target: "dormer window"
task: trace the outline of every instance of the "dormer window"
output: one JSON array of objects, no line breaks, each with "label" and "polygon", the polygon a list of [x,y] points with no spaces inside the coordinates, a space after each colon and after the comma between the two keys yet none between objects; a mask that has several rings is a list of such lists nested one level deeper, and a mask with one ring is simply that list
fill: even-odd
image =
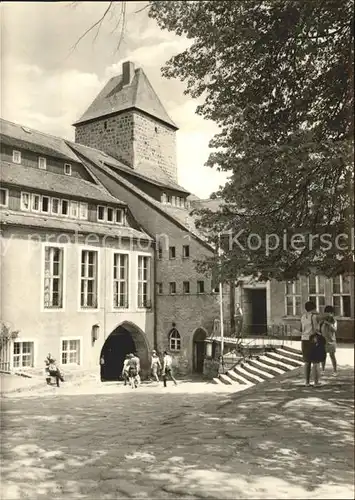
[{"label": "dormer window", "polygon": [[124,222],[124,211],[121,209],[116,209],[116,223],[121,224],[125,223]]},{"label": "dormer window", "polygon": [[169,195],[167,195],[167,204],[171,204],[172,202],[172,197]]},{"label": "dormer window", "polygon": [[12,159],[13,163],[20,164],[21,164],[21,152],[16,150],[13,150],[13,155]]},{"label": "dormer window", "polygon": [[97,217],[99,221],[105,221],[105,207],[101,206],[98,206],[97,213]]},{"label": "dormer window", "polygon": [[65,163],[64,166],[64,174],[69,176],[72,175],[72,168],[71,164],[67,163]]},{"label": "dormer window", "polygon": [[39,169],[46,170],[46,158],[44,157],[39,157],[38,160],[38,165]]},{"label": "dormer window", "polygon": [[114,221],[114,210],[112,208],[108,207],[107,210],[107,221],[113,223]]}]

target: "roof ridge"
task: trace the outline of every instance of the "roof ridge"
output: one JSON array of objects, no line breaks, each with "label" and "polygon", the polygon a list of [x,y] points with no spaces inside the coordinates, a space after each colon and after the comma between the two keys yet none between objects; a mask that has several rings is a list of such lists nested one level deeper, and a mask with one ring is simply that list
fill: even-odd
[{"label": "roof ridge", "polygon": [[[47,133],[48,132],[43,132],[27,125],[21,124],[22,123],[13,122],[4,118],[0,117],[0,121],[3,121],[15,126],[23,128],[23,127],[27,128],[31,131],[35,132],[35,133],[61,140],[65,141],[68,140],[62,137]],[[3,133],[1,129],[0,128],[0,133]],[[5,132],[4,135],[7,135]]]}]

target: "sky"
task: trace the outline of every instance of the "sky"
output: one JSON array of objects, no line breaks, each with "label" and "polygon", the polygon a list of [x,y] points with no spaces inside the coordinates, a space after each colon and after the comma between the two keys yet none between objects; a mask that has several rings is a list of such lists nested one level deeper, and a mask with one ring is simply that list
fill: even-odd
[{"label": "sky", "polygon": [[110,2],[1,2],[1,55],[2,59],[1,74],[1,116],[5,119],[74,141],[74,128],[72,124],[80,117],[103,87],[109,78],[120,73],[122,62],[128,60],[143,68],[170,116],[179,128],[177,135],[177,158],[179,183],[191,192],[202,198],[206,198],[226,181],[227,175],[204,165],[209,155],[208,142],[218,130],[215,124],[200,117],[195,112],[198,101],[184,95],[185,84],[177,80],[164,78],[161,74],[161,68],[168,59],[188,47],[189,43],[186,39],[160,29],[154,20],[148,18],[147,9],[141,10],[148,2],[128,2],[124,36],[119,45],[120,32],[117,28],[121,6],[116,2],[115,10],[102,24],[96,40],[94,30],[73,49],[80,36],[102,16]]}]

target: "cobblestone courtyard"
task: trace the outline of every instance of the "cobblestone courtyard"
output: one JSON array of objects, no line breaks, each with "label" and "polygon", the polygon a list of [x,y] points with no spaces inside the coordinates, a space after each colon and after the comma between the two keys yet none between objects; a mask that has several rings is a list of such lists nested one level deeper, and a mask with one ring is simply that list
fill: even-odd
[{"label": "cobblestone courtyard", "polygon": [[353,406],[354,402],[353,367],[343,367],[336,379],[327,374],[322,388],[304,388],[299,377],[278,381],[236,394],[191,391],[189,383],[164,393],[162,387],[154,389],[143,387],[135,391],[125,388],[112,389],[111,393],[71,395],[55,391],[53,396],[35,394],[31,397],[12,396],[3,400],[2,411],[3,432],[2,439],[2,499],[61,499],[182,498],[232,498],[354,498]]}]

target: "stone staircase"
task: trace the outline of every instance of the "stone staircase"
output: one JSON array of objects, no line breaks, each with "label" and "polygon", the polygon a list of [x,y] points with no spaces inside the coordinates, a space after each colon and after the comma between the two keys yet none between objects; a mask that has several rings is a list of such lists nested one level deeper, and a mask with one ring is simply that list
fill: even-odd
[{"label": "stone staircase", "polygon": [[250,358],[246,358],[237,363],[233,368],[213,379],[213,382],[217,384],[238,385],[251,386],[274,378],[296,369],[303,365],[302,354],[300,350],[286,346],[281,346]]}]

